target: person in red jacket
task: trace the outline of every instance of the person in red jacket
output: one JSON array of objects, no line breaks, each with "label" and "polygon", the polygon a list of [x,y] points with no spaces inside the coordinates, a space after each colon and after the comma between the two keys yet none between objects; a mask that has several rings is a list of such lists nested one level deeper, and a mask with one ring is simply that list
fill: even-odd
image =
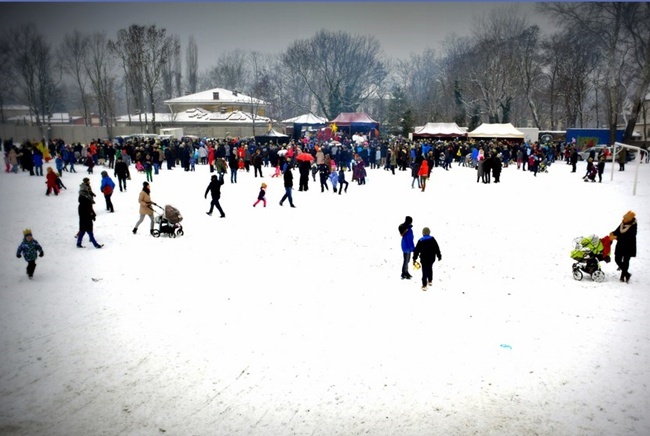
[{"label": "person in red jacket", "polygon": [[47,167],[46,182],[47,189],[46,191],[46,195],[49,196],[53,190],[55,195],[59,196],[58,195],[60,191],[59,187],[57,183],[57,174],[53,171],[52,167]]},{"label": "person in red jacket", "polygon": [[421,191],[424,192],[426,187],[426,182],[429,175],[429,168],[428,161],[425,159],[424,161],[423,159],[418,172],[418,175],[420,179]]}]

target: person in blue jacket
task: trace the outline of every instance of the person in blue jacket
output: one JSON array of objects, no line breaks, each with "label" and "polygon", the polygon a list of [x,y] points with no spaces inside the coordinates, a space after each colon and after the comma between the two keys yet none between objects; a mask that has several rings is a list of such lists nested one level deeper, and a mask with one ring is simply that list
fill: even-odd
[{"label": "person in blue jacket", "polygon": [[101,174],[102,178],[100,186],[100,190],[104,195],[107,211],[114,212],[114,208],[111,199],[111,197],[115,187],[115,184],[106,171],[102,171]]},{"label": "person in blue jacket", "polygon": [[439,246],[435,238],[430,235],[430,230],[428,227],[424,227],[422,231],[422,238],[419,239],[415,247],[413,255],[413,262],[415,263],[419,257],[421,259],[422,281],[422,290],[427,291],[427,286],[431,286],[432,282],[432,267],[436,260],[441,261],[441,254]]},{"label": "person in blue jacket", "polygon": [[24,237],[16,252],[16,257],[19,258],[23,257],[28,264],[26,270],[29,279],[32,279],[36,266],[36,257],[44,257],[44,252],[41,246],[33,237],[30,229],[25,229],[23,232]]},{"label": "person in blue jacket", "polygon": [[401,277],[403,279],[411,279],[412,277],[408,271],[408,265],[410,261],[412,253],[414,249],[414,237],[412,229],[412,217],[406,215],[404,223],[400,224],[398,228],[401,238],[401,246],[403,254],[403,261]]}]

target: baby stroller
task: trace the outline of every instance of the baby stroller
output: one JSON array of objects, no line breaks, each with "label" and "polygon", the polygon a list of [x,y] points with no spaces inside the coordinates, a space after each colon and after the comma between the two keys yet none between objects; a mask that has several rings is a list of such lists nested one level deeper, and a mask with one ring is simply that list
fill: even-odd
[{"label": "baby stroller", "polygon": [[611,245],[611,241],[609,237],[600,238],[596,235],[591,235],[586,237],[579,237],[574,240],[574,248],[571,252],[571,258],[576,261],[572,266],[573,278],[576,280],[582,280],[583,276],[583,272],[589,274],[594,282],[602,282],[605,278],[605,274],[600,267],[600,261],[610,262],[609,254]]},{"label": "baby stroller", "polygon": [[167,205],[163,208],[154,203],[154,206],[161,210],[162,214],[156,214],[154,221],[158,224],[158,227],[153,229],[152,234],[155,237],[159,237],[162,235],[166,235],[173,238],[184,235],[183,227],[180,223],[183,218],[181,214],[177,209],[170,205]]}]

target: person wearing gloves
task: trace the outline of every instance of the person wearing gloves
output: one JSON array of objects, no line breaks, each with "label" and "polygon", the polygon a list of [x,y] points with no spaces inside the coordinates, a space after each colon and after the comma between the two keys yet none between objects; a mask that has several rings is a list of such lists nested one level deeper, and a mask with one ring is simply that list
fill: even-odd
[{"label": "person wearing gloves", "polygon": [[620,281],[629,283],[631,276],[629,272],[629,264],[631,257],[636,257],[636,244],[637,222],[634,211],[629,211],[624,214],[621,224],[613,231],[609,234],[610,240],[616,240],[615,257],[615,261],[621,271]]},{"label": "person wearing gloves", "polygon": [[422,238],[419,239],[415,247],[413,254],[413,262],[415,263],[419,257],[421,259],[422,281],[422,290],[427,291],[427,286],[431,286],[432,282],[432,267],[436,259],[439,261],[441,260],[441,254],[439,246],[435,238],[430,235],[430,230],[428,227],[424,227],[422,231]]},{"label": "person wearing gloves", "polygon": [[153,234],[154,224],[154,218],[153,216],[154,212],[152,206],[157,204],[151,201],[150,192],[150,185],[147,181],[143,182],[143,186],[142,190],[139,195],[138,200],[140,206],[139,211],[140,217],[132,231],[134,235],[136,234],[139,226],[143,221],[146,215],[150,218],[150,234],[154,235]]},{"label": "person wearing gloves", "polygon": [[44,257],[44,252],[40,244],[33,238],[31,230],[28,228],[23,231],[24,239],[18,247],[16,255],[19,258],[23,257],[28,264],[26,270],[29,279],[32,279],[36,266],[36,257]]}]

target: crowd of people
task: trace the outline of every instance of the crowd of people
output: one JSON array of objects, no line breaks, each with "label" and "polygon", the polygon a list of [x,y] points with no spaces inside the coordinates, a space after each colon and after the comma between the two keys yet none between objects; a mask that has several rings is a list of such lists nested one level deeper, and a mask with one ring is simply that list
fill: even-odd
[{"label": "crowd of people", "polygon": [[[116,185],[122,193],[127,190],[127,181],[131,179],[131,167],[147,176],[139,196],[139,218],[132,231],[135,235],[141,222],[148,216],[152,236],[154,227],[153,204],[150,195],[150,184],[165,166],[166,170],[181,169],[187,172],[195,171],[197,165],[207,165],[212,176],[204,196],[211,195],[209,216],[215,207],[223,219],[226,215],[219,201],[225,174],[230,173],[230,183],[236,184],[238,171],[253,172],[255,178],[262,178],[272,168],[272,177],[283,177],[285,192],[279,203],[281,207],[286,200],[295,209],[292,193],[294,186],[292,169],[297,168],[299,174],[298,191],[308,191],[310,175],[315,184],[318,175],[321,193],[331,190],[340,195],[348,190],[347,172],[351,173],[351,181],[361,185],[366,183],[367,169],[382,169],[395,175],[397,171],[410,171],[412,176],[411,188],[417,187],[424,193],[433,169],[449,171],[455,166],[475,169],[477,183],[500,183],[502,168],[516,165],[517,170],[530,171],[536,177],[539,172],[546,172],[554,162],[563,161],[576,172],[578,149],[574,143],[557,142],[545,144],[503,141],[473,141],[424,139],[413,141],[399,137],[382,140],[356,134],[354,138],[362,138],[361,143],[342,135],[325,142],[307,138],[282,145],[269,143],[259,144],[252,138],[212,138],[158,141],[150,138],[133,139],[122,143],[94,140],[87,144],[69,144],[59,138],[46,141],[14,143],[12,138],[2,141],[7,172],[28,171],[31,176],[43,176],[43,166],[53,161],[57,171],[48,165],[46,173],[46,195],[58,195],[61,189],[66,189],[61,180],[65,172],[76,172],[75,164],[91,174],[97,165],[112,171],[118,182],[117,186],[106,169],[101,172],[100,190],[104,195],[107,211],[114,212],[111,196]],[[440,250],[428,228],[424,227],[421,248],[413,244],[410,226],[406,234],[412,241],[405,246],[403,228],[410,225],[408,218],[400,228],[405,256],[402,271],[402,279],[411,279],[407,265],[413,252],[426,264],[423,270],[423,290],[431,283],[429,259],[440,258]],[[95,248],[103,247],[95,239],[93,231],[95,195],[87,177],[79,188],[79,231],[77,235],[77,247],[83,248],[82,240],[86,232]],[[595,182],[596,174],[601,182],[606,154],[590,155],[584,180]],[[266,205],[266,184],[262,183],[255,205],[261,201]],[[623,161],[618,170],[625,170]],[[628,259],[624,270],[627,275]]]}]

